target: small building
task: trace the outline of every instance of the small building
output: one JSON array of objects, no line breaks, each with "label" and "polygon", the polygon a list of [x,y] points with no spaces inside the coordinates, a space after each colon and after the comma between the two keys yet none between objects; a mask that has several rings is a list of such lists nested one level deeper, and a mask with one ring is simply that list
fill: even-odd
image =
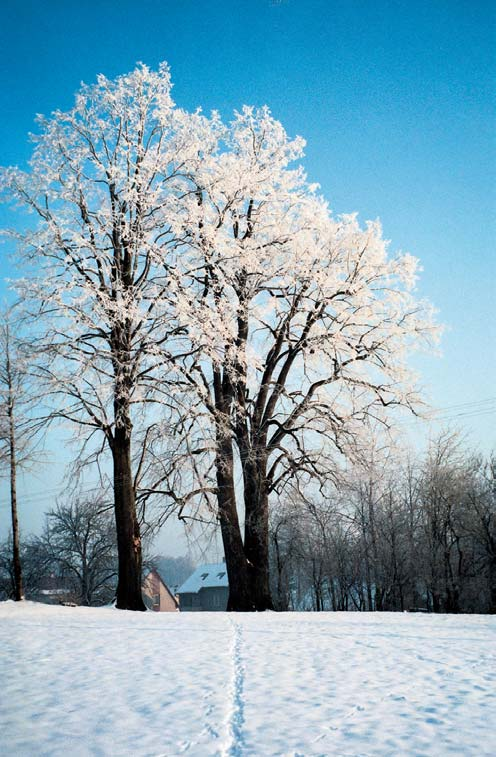
[{"label": "small building", "polygon": [[222,563],[208,564],[198,567],[194,572],[178,589],[179,602],[181,611],[226,611],[228,602],[229,588],[226,565],[223,561]]},{"label": "small building", "polygon": [[147,608],[157,612],[175,612],[179,611],[179,604],[176,598],[172,593],[157,570],[153,568],[143,580],[142,589],[143,600]]},{"label": "small building", "polygon": [[27,599],[37,602],[48,604],[62,605],[67,604],[72,605],[76,603],[78,598],[73,588],[68,580],[53,573],[41,577],[39,581],[37,587],[33,590],[26,593]]}]

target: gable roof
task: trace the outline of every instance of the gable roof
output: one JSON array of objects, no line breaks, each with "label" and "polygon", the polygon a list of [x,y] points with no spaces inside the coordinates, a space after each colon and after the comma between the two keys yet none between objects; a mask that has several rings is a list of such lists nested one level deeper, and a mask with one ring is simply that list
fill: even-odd
[{"label": "gable roof", "polygon": [[206,588],[229,587],[228,581],[226,564],[224,562],[213,564],[206,564],[198,567],[194,572],[179,588],[177,594],[186,593],[198,593],[201,589]]},{"label": "gable roof", "polygon": [[157,569],[153,567],[148,572],[144,577],[143,581],[143,585],[150,576],[156,575],[163,586],[177,607],[179,607],[177,600],[175,596],[172,591],[166,583],[161,574]]},{"label": "gable roof", "polygon": [[162,574],[156,567],[152,567],[146,576],[147,577],[152,574],[156,574],[158,577],[161,583],[170,591],[169,587],[164,578]]}]

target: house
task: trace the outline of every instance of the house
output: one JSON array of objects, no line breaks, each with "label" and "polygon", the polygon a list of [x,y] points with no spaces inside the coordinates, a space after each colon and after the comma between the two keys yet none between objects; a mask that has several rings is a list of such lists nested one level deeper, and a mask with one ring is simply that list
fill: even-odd
[{"label": "house", "polygon": [[181,611],[226,611],[229,592],[226,564],[222,563],[208,564],[198,567],[194,572],[178,589],[179,602]]},{"label": "house", "polygon": [[75,604],[77,600],[77,596],[73,588],[65,578],[57,575],[55,573],[51,573],[40,578],[37,587],[31,591],[26,592],[26,596],[29,600],[46,604],[51,604],[62,605],[67,604],[71,605]]},{"label": "house", "polygon": [[159,612],[175,612],[179,611],[179,605],[175,596],[173,595],[156,569],[152,569],[143,580],[142,589],[143,600],[147,608]]}]

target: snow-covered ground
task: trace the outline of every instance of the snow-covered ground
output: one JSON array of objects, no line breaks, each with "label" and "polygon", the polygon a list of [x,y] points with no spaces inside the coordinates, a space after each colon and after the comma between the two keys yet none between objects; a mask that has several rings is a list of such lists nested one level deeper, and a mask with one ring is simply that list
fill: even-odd
[{"label": "snow-covered ground", "polygon": [[402,614],[289,614],[231,615],[222,613],[138,614],[107,609],[64,608],[0,602],[0,754],[10,757],[53,755],[68,757],[87,755],[149,756],[267,755],[395,755],[496,755],[496,618],[484,616],[433,616]]}]

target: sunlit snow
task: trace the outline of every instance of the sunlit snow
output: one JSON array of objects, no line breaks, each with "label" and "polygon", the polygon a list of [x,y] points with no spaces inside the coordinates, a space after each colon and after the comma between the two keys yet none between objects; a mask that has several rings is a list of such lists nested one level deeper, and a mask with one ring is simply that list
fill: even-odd
[{"label": "sunlit snow", "polygon": [[70,608],[8,602],[0,604],[0,715],[1,753],[8,756],[127,755],[139,756],[278,755],[395,755],[495,755],[496,747],[496,618],[488,616],[332,613],[313,614],[133,613],[107,609]]}]

